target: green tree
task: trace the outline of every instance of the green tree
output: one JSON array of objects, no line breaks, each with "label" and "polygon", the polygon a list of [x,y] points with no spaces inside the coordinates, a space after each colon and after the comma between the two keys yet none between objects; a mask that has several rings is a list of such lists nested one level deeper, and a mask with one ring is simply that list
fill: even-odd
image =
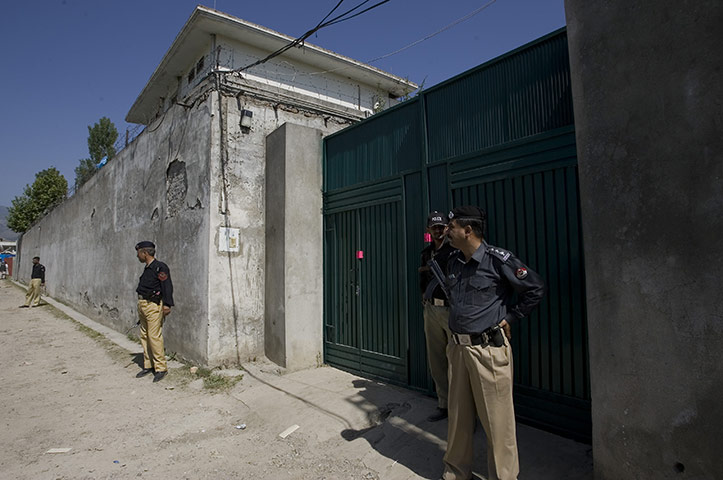
[{"label": "green tree", "polygon": [[92,126],[88,126],[89,135],[87,140],[90,159],[81,159],[78,166],[75,169],[75,179],[74,188],[75,192],[94,175],[97,169],[96,165],[106,156],[108,161],[113,158],[116,152],[114,146],[118,136],[118,132],[112,121],[106,117],[102,117],[99,121]]},{"label": "green tree", "polygon": [[118,132],[114,124],[106,117],[102,117],[93,127],[88,126],[89,135],[88,138],[88,147],[91,160],[96,164],[104,157],[107,156],[109,161],[116,154],[114,144],[118,137]]},{"label": "green tree", "polygon": [[16,197],[12,200],[12,206],[8,209],[7,226],[16,232],[26,232],[34,222],[43,216],[52,208],[63,201],[67,196],[68,182],[61,173],[54,167],[50,168],[37,173],[32,186],[26,184],[23,195]]},{"label": "green tree", "polygon": [[96,163],[92,159],[86,158],[88,159],[81,159],[78,166],[74,168],[75,174],[74,190],[77,192],[79,188],[91,178],[95,173],[97,169]]}]

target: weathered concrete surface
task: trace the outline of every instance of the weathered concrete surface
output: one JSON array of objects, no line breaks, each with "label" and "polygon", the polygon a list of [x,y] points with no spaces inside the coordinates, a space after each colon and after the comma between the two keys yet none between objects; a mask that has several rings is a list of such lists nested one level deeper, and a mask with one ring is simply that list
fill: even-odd
[{"label": "weathered concrete surface", "polygon": [[60,205],[22,236],[17,279],[28,282],[31,269],[30,259],[37,254],[46,268],[47,289],[50,294],[68,303],[90,317],[119,331],[124,331],[137,321],[135,287],[144,267],[136,259],[134,247],[139,240],[151,240],[157,245],[157,257],[170,266],[177,304],[163,329],[167,351],[182,351],[184,357],[202,362],[207,356],[207,327],[208,237],[210,126],[208,121],[210,101],[200,99],[193,108],[177,106],[148,126],[147,130],[99,171],[70,198]]},{"label": "weathered concrete surface", "polygon": [[[171,266],[176,305],[163,330],[167,350],[208,366],[227,365],[249,361],[264,354],[264,333],[266,136],[285,122],[315,129],[325,136],[350,124],[352,120],[276,102],[267,97],[243,95],[238,84],[223,84],[221,96],[211,76],[185,107],[177,105],[153,122],[145,131],[76,193],[23,235],[20,247],[18,280],[29,281],[31,256],[39,255],[47,268],[48,292],[79,309],[83,313],[121,332],[136,322],[136,298],[134,290],[143,267],[136,260],[133,246],[142,239],[150,239],[157,244],[157,257]],[[297,184],[297,192],[315,205],[310,225],[321,225],[320,169],[317,178]],[[300,343],[309,337],[297,338],[295,350],[319,352],[322,318],[316,296],[306,311],[314,314],[303,322],[313,322],[317,336],[308,346]],[[239,252],[219,252],[219,230],[222,226],[241,229]],[[243,108],[255,112],[251,130],[241,130],[239,113]],[[310,152],[299,159],[307,163],[311,155],[318,155],[313,166],[319,169],[320,149],[317,141]],[[295,269],[288,274],[297,284],[307,282],[306,272]],[[321,253],[312,257],[319,262],[315,269],[321,271]],[[281,208],[275,200],[271,208]]]},{"label": "weathered concrete surface", "polygon": [[290,370],[319,366],[321,362],[323,347],[323,228],[321,191],[322,187],[321,140],[322,133],[318,130],[286,123],[269,135],[266,140],[266,206],[266,242],[265,335],[265,351],[271,360]]},{"label": "weathered concrete surface", "polygon": [[720,400],[723,396],[723,294],[720,287],[723,247],[723,67],[720,46],[723,42],[723,3],[717,0],[689,1],[598,1],[566,0],[578,151],[587,283],[595,477],[601,480],[687,478],[694,479],[723,478],[719,439],[723,418]]},{"label": "weathered concrete surface", "polygon": [[[213,141],[211,157],[211,184],[209,286],[210,325],[208,355],[210,365],[217,365],[247,362],[264,354],[264,324],[266,213],[266,136],[285,123],[316,129],[326,136],[348,125],[350,121],[283,104],[256,96],[221,94],[213,93],[214,103],[212,130]],[[219,229],[224,227],[239,228],[241,232],[239,252],[219,252]],[[320,206],[321,194],[318,181],[312,184],[300,183],[298,188],[307,190],[307,198]],[[245,109],[253,111],[251,130],[243,130],[240,125],[240,112]],[[281,199],[275,199],[267,208],[279,210],[284,207]],[[308,281],[303,272],[293,271],[299,282]],[[322,212],[317,208],[315,222],[321,222]],[[321,325],[321,316],[311,319]],[[228,89],[237,89],[237,85],[227,84]],[[316,145],[314,151],[318,153],[319,149]]]},{"label": "weathered concrete surface", "polygon": [[[0,281],[0,400],[0,477],[21,480],[53,478],[134,479],[141,478],[204,479],[303,479],[414,480],[440,477],[446,434],[446,421],[430,424],[424,420],[436,403],[431,397],[368,380],[331,368],[314,368],[283,375],[269,362],[244,365],[244,378],[226,395],[193,390],[197,380],[185,387],[183,371],[173,366],[165,380],[154,385],[149,377],[136,379],[138,355],[100,344],[79,331],[69,320],[55,316],[50,306],[18,310],[24,292],[6,281]],[[591,480],[590,447],[521,425],[518,434],[521,456],[522,477],[537,480]],[[477,428],[475,472],[486,472],[482,428]],[[277,435],[293,424],[300,428],[283,440]],[[46,454],[50,448],[71,448],[66,454]],[[234,428],[243,423],[247,429]]]}]

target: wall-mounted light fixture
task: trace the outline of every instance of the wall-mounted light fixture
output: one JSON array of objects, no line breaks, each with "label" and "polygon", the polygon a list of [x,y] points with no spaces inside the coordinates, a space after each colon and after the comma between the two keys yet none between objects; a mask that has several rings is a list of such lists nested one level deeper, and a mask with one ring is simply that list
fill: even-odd
[{"label": "wall-mounted light fixture", "polygon": [[241,117],[240,118],[240,125],[242,132],[247,133],[250,131],[252,122],[253,112],[249,110],[242,109],[240,113]]}]

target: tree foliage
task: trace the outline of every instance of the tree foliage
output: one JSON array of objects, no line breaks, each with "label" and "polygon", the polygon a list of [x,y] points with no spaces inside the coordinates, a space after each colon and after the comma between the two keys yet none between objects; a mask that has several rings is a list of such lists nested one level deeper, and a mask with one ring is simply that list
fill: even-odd
[{"label": "tree foliage", "polygon": [[116,154],[114,145],[118,137],[118,132],[114,124],[106,117],[102,117],[93,127],[88,126],[89,135],[88,138],[88,147],[91,160],[96,164],[104,157],[107,156],[109,161]]},{"label": "tree foliage", "polygon": [[112,159],[116,152],[114,146],[118,136],[118,132],[112,121],[106,117],[102,117],[99,121],[92,126],[88,126],[88,130],[89,134],[87,139],[90,158],[80,160],[78,165],[75,169],[75,179],[74,188],[75,192],[94,175],[97,169],[97,165],[105,156],[108,160]]},{"label": "tree foliage", "polygon": [[79,165],[74,169],[75,173],[75,177],[74,190],[77,192],[79,188],[91,178],[95,173],[97,169],[96,163],[89,158],[79,160]]},{"label": "tree foliage", "polygon": [[68,182],[61,173],[53,166],[45,170],[38,172],[32,186],[26,184],[23,195],[16,197],[12,200],[12,206],[8,209],[7,226],[16,232],[26,232],[32,224],[47,213],[52,208],[63,201],[67,197]]}]

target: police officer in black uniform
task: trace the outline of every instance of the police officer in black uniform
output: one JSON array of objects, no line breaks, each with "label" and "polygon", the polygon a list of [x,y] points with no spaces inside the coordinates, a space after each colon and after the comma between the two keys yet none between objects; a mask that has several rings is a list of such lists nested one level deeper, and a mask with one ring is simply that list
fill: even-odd
[{"label": "police officer in black uniform", "polygon": [[153,383],[163,379],[167,373],[167,369],[162,332],[163,319],[169,315],[174,304],[173,297],[173,285],[171,280],[170,271],[166,264],[155,259],[155,245],[149,241],[141,241],[136,246],[137,258],[145,267],[138,284],[136,291],[138,295],[138,309],[140,329],[140,338],[144,353],[144,361],[143,368],[136,376],[140,378],[154,371]]},{"label": "police officer in black uniform", "polygon": [[46,268],[39,262],[40,258],[37,256],[32,259],[32,264],[31,281],[26,292],[26,299],[25,304],[20,306],[22,308],[34,307],[39,306],[41,299],[41,287],[45,285],[45,278]]},{"label": "police officer in black uniform", "polygon": [[486,212],[474,205],[452,209],[446,232],[451,244],[460,250],[449,258],[446,281],[451,303],[449,325],[452,335],[447,350],[450,372],[448,445],[444,460],[444,480],[470,480],[473,459],[472,438],[476,415],[480,419],[487,437],[488,480],[516,480],[519,472],[513,393],[512,353],[509,342],[511,336],[510,323],[526,317],[544,296],[544,285],[540,276],[526,266],[509,251],[487,244],[484,240]]},{"label": "police officer in black uniform", "polygon": [[435,411],[427,417],[427,421],[434,422],[447,418],[448,412],[448,364],[446,354],[446,350],[449,339],[449,302],[443,289],[430,270],[429,263],[432,259],[438,264],[442,271],[446,270],[447,262],[450,254],[456,250],[449,244],[445,234],[445,230],[448,220],[447,215],[437,211],[432,211],[427,217],[427,232],[431,238],[431,243],[421,251],[421,264],[419,268],[420,280],[420,288],[423,300],[423,314],[428,363],[435,386],[438,399],[438,405]]}]

